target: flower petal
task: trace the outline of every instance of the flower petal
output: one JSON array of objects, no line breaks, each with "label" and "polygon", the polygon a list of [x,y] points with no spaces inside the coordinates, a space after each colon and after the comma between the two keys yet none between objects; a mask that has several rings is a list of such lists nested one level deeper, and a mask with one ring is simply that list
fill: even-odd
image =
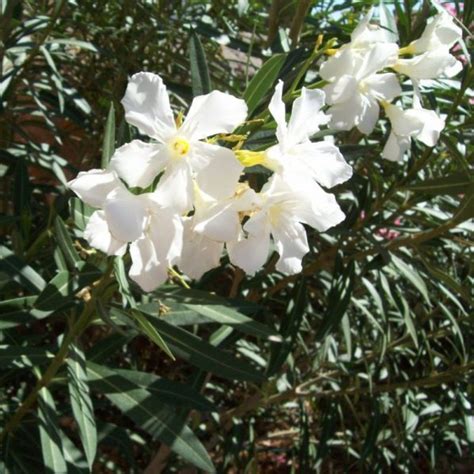
[{"label": "flower petal", "polygon": [[217,145],[201,142],[196,142],[193,147],[193,153],[194,155],[191,159],[193,170],[197,172],[196,179],[199,188],[207,194],[217,199],[224,199],[233,196],[241,174],[244,168],[240,163],[231,150]]},{"label": "flower petal", "polygon": [[207,209],[205,214],[195,214],[194,227],[195,232],[202,234],[213,240],[223,242],[229,241],[237,239],[240,229],[240,221],[238,216],[238,212],[234,207],[231,202],[223,203],[219,203]]},{"label": "flower petal", "polygon": [[179,213],[183,213],[192,209],[193,201],[193,181],[190,166],[185,158],[177,162],[173,162],[172,165],[168,166],[165,172],[161,178],[154,193],[154,199],[163,207],[169,208]]},{"label": "flower petal", "polygon": [[348,180],[352,175],[352,167],[347,164],[339,150],[335,145],[327,142],[320,142],[316,143],[308,143],[295,146],[292,158],[287,167],[288,171],[298,172],[303,176],[311,176],[320,184],[325,187],[330,188]]},{"label": "flower petal", "polygon": [[379,100],[391,101],[402,93],[402,90],[396,75],[392,73],[385,73],[383,74],[375,74],[366,79],[364,82],[370,92],[370,95],[374,97]]},{"label": "flower petal", "polygon": [[96,169],[85,172],[80,172],[77,177],[68,183],[69,188],[83,201],[90,206],[98,208],[102,208],[106,198],[109,193],[116,188],[123,188],[123,185],[113,171]]},{"label": "flower petal", "polygon": [[270,113],[273,117],[277,125],[276,132],[276,136],[279,143],[284,143],[287,135],[286,112],[285,104],[282,99],[283,86],[283,82],[279,80],[276,86],[268,107]]},{"label": "flower petal", "polygon": [[385,106],[385,111],[387,116],[390,120],[394,133],[399,136],[406,136],[404,137],[414,136],[420,133],[423,127],[423,119],[419,109],[403,109],[394,105],[390,104]]},{"label": "flower petal", "polygon": [[448,12],[441,12],[433,17],[426,27],[421,36],[410,44],[410,46],[415,53],[422,53],[427,51],[436,49],[443,46],[449,49],[458,41],[462,39],[462,29],[454,23],[453,18]]},{"label": "flower petal", "polygon": [[365,106],[361,115],[358,122],[357,127],[361,132],[368,135],[372,132],[375,127],[377,121],[379,117],[380,108],[376,100],[369,97],[365,101]]},{"label": "flower petal", "polygon": [[192,218],[188,218],[184,224],[184,234],[182,254],[178,265],[182,272],[191,278],[198,279],[205,273],[211,269],[219,266],[224,246],[223,242],[217,242],[212,240],[201,234],[197,233],[192,230]]},{"label": "flower petal", "polygon": [[211,93],[195,97],[179,133],[189,140],[199,140],[220,133],[229,133],[233,131],[236,126],[240,124],[245,120],[247,113],[247,106],[244,100],[235,97],[229,94],[218,91],[212,91]]},{"label": "flower petal", "polygon": [[127,246],[127,242],[123,242],[116,239],[111,234],[103,211],[95,211],[90,217],[87,225],[84,231],[84,238],[88,241],[89,245],[109,255],[113,255],[124,256]]},{"label": "flower petal", "polygon": [[426,109],[422,109],[418,111],[420,115],[419,116],[423,123],[423,129],[414,137],[423,143],[430,147],[434,147],[438,140],[441,132],[444,128],[445,122],[435,111]]},{"label": "flower petal", "polygon": [[129,186],[145,188],[151,184],[156,176],[162,171],[169,159],[168,151],[165,145],[145,143],[139,140],[133,140],[133,141],[117,149],[111,159],[110,166]]},{"label": "flower petal", "polygon": [[353,73],[356,60],[354,51],[350,48],[346,48],[342,47],[335,55],[331,57],[321,65],[319,73],[322,78],[327,81],[332,81],[345,75]]},{"label": "flower petal", "polygon": [[226,243],[226,245],[231,263],[243,269],[247,275],[254,275],[265,263],[267,259],[270,246],[270,233],[267,231],[260,234],[250,235],[246,238],[242,237],[239,241]]},{"label": "flower petal", "polygon": [[328,113],[331,117],[330,122],[331,127],[337,130],[351,130],[358,122],[359,118],[363,111],[363,97],[360,93],[355,93],[350,100],[340,103],[334,105],[329,108]]},{"label": "flower petal", "polygon": [[142,233],[145,226],[147,217],[146,202],[141,196],[136,196],[124,189],[119,189],[111,192],[108,196],[104,204],[105,215],[111,234],[117,239],[124,242],[130,242],[139,238]]},{"label": "flower petal", "polygon": [[276,269],[281,272],[287,274],[293,274],[301,272],[302,268],[302,259],[305,254],[309,252],[306,232],[303,226],[297,222],[285,222],[285,225],[272,227],[272,233],[275,243],[277,252],[279,253],[280,257],[276,265]]},{"label": "flower petal", "polygon": [[183,224],[180,215],[174,212],[170,209],[165,209],[153,208],[151,212],[149,227],[149,236],[155,247],[156,255],[159,261],[171,266],[176,263],[181,255],[183,243]]},{"label": "flower petal", "polygon": [[392,161],[398,162],[402,161],[405,153],[410,147],[411,137],[397,136],[392,130],[382,152],[382,157],[387,160]]},{"label": "flower petal", "polygon": [[130,252],[132,263],[130,268],[129,275],[144,291],[152,291],[167,280],[168,276],[168,268],[166,263],[161,263],[157,258],[154,246],[150,238],[143,236],[130,245]]},{"label": "flower petal", "polygon": [[325,93],[320,90],[310,90],[303,87],[300,96],[294,101],[291,116],[288,125],[288,141],[292,144],[298,144],[306,140],[320,130],[320,126],[326,124],[329,120],[329,116],[326,116],[321,110],[325,103]]},{"label": "flower petal", "polygon": [[294,219],[310,226],[321,232],[323,232],[343,221],[345,216],[338,204],[334,195],[325,191],[312,179],[293,175],[289,175],[284,177],[286,186],[292,189],[294,196],[291,202],[291,207],[288,208],[289,214]]},{"label": "flower petal", "polygon": [[396,43],[375,43],[368,51],[365,55],[361,67],[356,72],[355,76],[359,79],[364,79],[387,67],[392,66],[397,61],[399,48]]},{"label": "flower petal", "polygon": [[427,52],[409,59],[399,59],[393,67],[397,72],[404,74],[410,77],[410,78],[419,80],[436,78],[447,73],[448,76],[451,77],[458,73],[462,68],[462,64],[460,65],[456,58],[450,54],[448,49],[441,48],[437,50]]},{"label": "flower petal", "polygon": [[122,104],[125,110],[125,117],[128,122],[138,128],[142,133],[147,135],[160,141],[164,141],[175,133],[176,129],[167,91],[160,76],[146,72],[141,72],[132,76],[129,82],[124,96],[122,100]]},{"label": "flower petal", "polygon": [[343,103],[352,99],[357,92],[357,81],[352,75],[344,74],[332,83],[325,86],[324,89],[326,95],[326,99],[328,104],[334,104]]}]

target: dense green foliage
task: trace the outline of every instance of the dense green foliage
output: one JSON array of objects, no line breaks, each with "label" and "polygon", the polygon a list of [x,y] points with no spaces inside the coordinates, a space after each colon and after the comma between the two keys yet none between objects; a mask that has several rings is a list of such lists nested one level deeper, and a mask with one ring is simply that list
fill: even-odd
[{"label": "dense green foliage", "polygon": [[[446,115],[446,127],[435,149],[413,142],[409,161],[400,164],[383,161],[379,155],[389,132],[384,118],[368,138],[354,131],[337,134],[338,144],[355,171],[353,178],[334,191],[348,218],[326,234],[308,233],[312,252],[304,258],[304,273],[286,278],[273,270],[274,260],[252,279],[226,262],[190,285],[178,274],[172,273],[168,284],[145,296],[126,276],[127,259],[107,257],[86,246],[81,233],[90,210],[68,191],[65,183],[80,171],[105,164],[114,149],[137,134],[124,121],[120,103],[129,75],[142,70],[158,72],[168,85],[176,111],[185,109],[193,97],[213,87],[246,99],[251,113],[247,145],[255,150],[271,144],[274,125],[264,109],[278,77],[296,92],[303,85],[315,86],[323,48],[344,43],[371,2],[321,1],[177,1],[9,0],[1,2],[0,33],[0,158],[1,184],[0,251],[0,411],[3,451],[1,473],[88,472],[176,472],[191,464],[204,471],[235,472],[393,472],[459,472],[473,469],[474,417],[472,402],[473,353],[472,294],[472,239],[474,208],[472,88],[473,71],[469,61],[456,79],[433,81],[428,96],[430,107]],[[434,9],[430,2],[382,2],[381,11],[396,18],[402,46],[418,36]],[[474,22],[472,2],[452,2],[461,22],[468,27]],[[467,56],[471,40],[466,29],[466,48],[457,52]],[[264,170],[256,169],[251,178],[257,181]]]}]

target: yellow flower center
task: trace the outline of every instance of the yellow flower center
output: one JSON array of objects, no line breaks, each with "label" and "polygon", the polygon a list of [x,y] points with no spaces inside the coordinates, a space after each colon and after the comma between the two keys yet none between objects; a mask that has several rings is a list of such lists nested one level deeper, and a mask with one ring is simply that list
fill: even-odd
[{"label": "yellow flower center", "polygon": [[258,152],[247,150],[236,150],[235,154],[237,158],[243,166],[248,167],[258,165],[267,166],[267,157],[265,152]]},{"label": "yellow flower center", "polygon": [[185,139],[181,137],[174,137],[169,143],[169,147],[172,153],[175,158],[182,158],[187,155],[190,149],[190,145],[188,141]]}]

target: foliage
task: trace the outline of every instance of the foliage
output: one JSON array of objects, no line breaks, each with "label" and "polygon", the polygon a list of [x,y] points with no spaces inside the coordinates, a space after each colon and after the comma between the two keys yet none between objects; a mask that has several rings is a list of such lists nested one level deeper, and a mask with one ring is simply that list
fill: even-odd
[{"label": "foliage", "polygon": [[[356,471],[455,471],[472,465],[474,430],[472,401],[472,262],[473,172],[472,67],[469,62],[456,79],[432,81],[429,94],[430,107],[447,116],[447,125],[435,149],[413,142],[409,160],[399,165],[380,160],[381,146],[388,135],[385,119],[369,138],[353,131],[338,135],[340,148],[356,172],[351,180],[335,189],[347,220],[325,234],[308,233],[312,251],[305,259],[303,274],[286,278],[274,270],[272,261],[255,278],[247,278],[227,262],[190,285],[174,272],[168,284],[146,296],[126,279],[127,260],[112,258],[85,247],[81,234],[90,209],[68,193],[65,183],[79,171],[105,164],[113,150],[136,133],[125,124],[120,101],[129,75],[142,69],[160,73],[169,86],[176,110],[184,109],[194,95],[212,86],[245,98],[252,112],[248,142],[255,149],[271,144],[268,132],[276,127],[263,112],[277,78],[297,89],[317,84],[320,55],[312,54],[315,45],[343,44],[371,2],[301,1],[246,2],[202,1],[169,2],[25,1],[1,1],[0,162],[2,176],[0,280],[2,294],[0,362],[3,472],[140,472],[149,465],[151,472],[175,472],[190,464],[204,471],[269,472]],[[418,35],[435,8],[428,2],[382,2],[381,12],[396,20],[402,46]],[[471,2],[453,2],[459,19],[468,27],[474,21]]]}]

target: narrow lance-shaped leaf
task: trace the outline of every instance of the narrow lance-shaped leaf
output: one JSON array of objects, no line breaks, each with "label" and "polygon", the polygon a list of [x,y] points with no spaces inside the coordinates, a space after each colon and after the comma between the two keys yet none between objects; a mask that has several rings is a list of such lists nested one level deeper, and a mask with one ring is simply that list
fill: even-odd
[{"label": "narrow lance-shaped leaf", "polygon": [[350,303],[355,279],[355,265],[352,260],[347,266],[343,273],[338,275],[336,271],[332,287],[328,297],[328,307],[323,317],[322,323],[316,335],[316,340],[323,340],[341,321]]},{"label": "narrow lance-shaped leaf", "polygon": [[259,70],[250,82],[243,96],[248,106],[248,111],[249,117],[254,111],[272,87],[278,77],[280,71],[286,59],[286,54],[276,54],[266,61],[264,65]]},{"label": "narrow lance-shaped leaf", "polygon": [[38,400],[38,412],[40,436],[42,448],[43,459],[45,467],[45,472],[49,474],[63,473],[67,473],[67,467],[64,455],[57,415],[55,404],[51,394],[48,389],[45,387],[40,390]]},{"label": "narrow lance-shaped leaf", "polygon": [[70,302],[73,296],[73,284],[69,272],[65,271],[61,271],[48,283],[35,302],[35,308],[44,311],[54,311],[59,309]]},{"label": "narrow lance-shaped leaf", "polygon": [[44,280],[36,271],[15,255],[7,248],[3,246],[0,246],[0,273],[5,273],[12,279],[18,283],[24,288],[34,293],[37,293],[41,291],[45,288],[46,284]]},{"label": "narrow lance-shaped leaf", "polygon": [[74,344],[70,346],[69,355],[67,360],[69,392],[73,414],[78,426],[79,434],[89,467],[91,471],[97,448],[97,432],[93,406],[88,385],[84,353],[80,350],[78,346]]},{"label": "narrow lance-shaped leaf", "polygon": [[254,320],[228,307],[217,305],[184,304],[184,306],[208,318],[213,321],[231,326],[242,332],[253,336],[267,338],[275,341],[281,339],[278,333],[274,330],[265,325]]},{"label": "narrow lance-shaped leaf", "polygon": [[175,358],[173,354],[166,343],[163,339],[160,334],[157,330],[143,314],[139,311],[132,309],[131,313],[136,321],[141,331],[146,335],[172,359],[175,360]]},{"label": "narrow lance-shaped leaf", "polygon": [[193,94],[194,96],[206,94],[210,92],[212,88],[209,72],[204,50],[201,42],[198,36],[194,30],[192,30],[189,43],[189,51],[191,75],[192,87]]},{"label": "narrow lance-shaped leaf", "polygon": [[217,348],[179,327],[175,327],[171,325],[164,320],[153,317],[145,316],[158,331],[175,355],[204,370],[209,371],[226,378],[230,379],[245,380],[259,382],[263,381],[263,374],[246,361],[237,358],[228,352]]},{"label": "narrow lance-shaped leaf", "polygon": [[177,416],[176,411],[157,398],[153,396],[151,392],[137,385],[132,381],[113,370],[96,364],[88,363],[87,369],[89,378],[95,389],[104,393],[109,400],[127,416],[133,420],[140,428],[146,431],[155,438],[166,444],[175,452],[198,467],[206,472],[215,472],[214,467],[205,449],[195,435],[185,424],[183,419]]},{"label": "narrow lance-shaped leaf", "polygon": [[409,190],[418,193],[434,194],[436,195],[443,194],[451,194],[456,195],[465,193],[468,188],[474,184],[474,178],[465,172],[460,172],[458,173],[454,173],[450,175],[439,178],[429,179],[417,184],[405,187]]},{"label": "narrow lance-shaped leaf", "polygon": [[56,216],[54,223],[55,235],[56,240],[62,252],[70,270],[74,270],[76,268],[80,268],[83,263],[78,253],[75,248],[71,237],[69,233],[68,229],[63,221],[60,216]]},{"label": "narrow lance-shaped leaf", "polygon": [[115,150],[115,111],[113,102],[111,102],[106,123],[105,128],[103,142],[102,150],[101,167],[106,169],[110,160]]},{"label": "narrow lance-shaped leaf", "polygon": [[294,297],[292,298],[288,313],[282,321],[280,332],[284,342],[273,346],[270,359],[267,370],[267,375],[272,375],[278,372],[278,371],[285,362],[294,345],[298,332],[302,322],[307,302],[307,291],[305,278],[301,278],[299,283],[293,291]]}]

